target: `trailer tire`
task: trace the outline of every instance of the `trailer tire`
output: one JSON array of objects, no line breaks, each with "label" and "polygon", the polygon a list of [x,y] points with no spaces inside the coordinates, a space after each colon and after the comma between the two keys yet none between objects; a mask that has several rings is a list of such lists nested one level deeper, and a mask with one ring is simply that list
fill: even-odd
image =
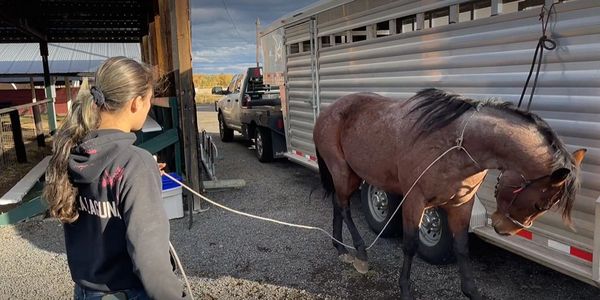
[{"label": "trailer tire", "polygon": [[[400,203],[402,197],[388,193],[378,188],[373,186],[368,183],[364,182],[361,187],[361,206],[369,227],[377,234],[381,232],[393,213]],[[381,235],[381,237],[396,237],[402,235],[402,210],[400,209],[396,214],[393,219]]]},{"label": "trailer tire", "polygon": [[229,142],[233,141],[234,133],[233,129],[228,128],[225,123],[222,113],[219,113],[218,116],[219,128],[219,132],[221,141],[225,142]]},{"label": "trailer tire", "polygon": [[257,157],[260,162],[268,162],[273,161],[273,154],[271,134],[270,130],[268,128],[260,127],[256,127],[255,132],[255,153]]},{"label": "trailer tire", "polygon": [[453,263],[455,260],[453,249],[453,237],[448,226],[447,213],[441,208],[430,208],[424,212],[418,236],[418,248],[417,253],[422,259],[431,264],[438,265]]}]

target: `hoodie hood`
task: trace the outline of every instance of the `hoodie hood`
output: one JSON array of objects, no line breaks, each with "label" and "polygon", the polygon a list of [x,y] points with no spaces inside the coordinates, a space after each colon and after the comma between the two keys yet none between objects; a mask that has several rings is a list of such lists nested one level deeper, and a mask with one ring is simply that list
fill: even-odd
[{"label": "hoodie hood", "polygon": [[136,137],[134,133],[128,133],[114,129],[103,129],[92,131],[83,141],[72,149],[69,159],[69,172],[71,180],[74,184],[83,183],[89,183],[99,178],[101,174],[112,161],[123,151],[125,151],[136,141]]}]

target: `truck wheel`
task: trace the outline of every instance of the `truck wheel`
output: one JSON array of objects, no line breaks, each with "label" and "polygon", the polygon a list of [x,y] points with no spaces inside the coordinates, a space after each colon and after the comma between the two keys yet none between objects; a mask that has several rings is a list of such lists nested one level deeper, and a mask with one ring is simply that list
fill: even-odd
[{"label": "truck wheel", "polygon": [[425,209],[419,230],[419,243],[417,253],[421,258],[431,264],[438,265],[452,263],[455,259],[453,251],[453,237],[448,227],[447,214],[442,208],[431,208],[426,210]]},{"label": "truck wheel", "polygon": [[220,137],[221,141],[226,142],[231,142],[233,139],[234,133],[232,129],[227,128],[222,115],[220,112],[218,115],[219,129]]},{"label": "truck wheel", "polygon": [[273,160],[273,153],[272,146],[271,133],[269,129],[261,127],[256,128],[255,143],[255,147],[256,151],[255,152],[257,157],[260,162],[269,162]]},{"label": "truck wheel", "polygon": [[[388,193],[376,187],[364,182],[361,187],[361,196],[362,210],[371,229],[377,234],[381,232],[393,213],[399,205],[402,198],[398,196]],[[391,237],[400,236],[402,233],[402,210],[400,209],[380,237]]]}]

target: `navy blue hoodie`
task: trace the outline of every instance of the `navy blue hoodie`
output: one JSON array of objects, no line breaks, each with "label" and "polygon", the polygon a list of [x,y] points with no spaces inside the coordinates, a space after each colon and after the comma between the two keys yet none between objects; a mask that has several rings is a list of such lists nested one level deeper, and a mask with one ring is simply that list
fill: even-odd
[{"label": "navy blue hoodie", "polygon": [[101,291],[116,291],[133,288],[144,288],[152,299],[182,299],[182,286],[172,269],[169,252],[169,222],[162,204],[160,171],[155,161],[149,152],[133,145],[136,139],[135,135],[117,130],[99,130],[91,133],[83,141],[71,151],[69,162],[69,175],[71,181],[77,189],[76,200],[79,216],[75,222],[64,225],[66,247],[68,262],[73,280],[84,288]]}]

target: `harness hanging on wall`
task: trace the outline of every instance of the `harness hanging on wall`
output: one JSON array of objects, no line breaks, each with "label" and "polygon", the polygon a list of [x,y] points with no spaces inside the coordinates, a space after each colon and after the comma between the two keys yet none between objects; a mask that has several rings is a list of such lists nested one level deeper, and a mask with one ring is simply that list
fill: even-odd
[{"label": "harness hanging on wall", "polygon": [[533,84],[527,106],[527,111],[531,110],[530,109],[531,105],[537,84],[539,74],[542,61],[543,53],[544,49],[549,50],[554,50],[557,45],[555,41],[547,37],[546,32],[549,20],[553,10],[556,15],[555,3],[554,5],[553,3],[547,11],[545,5],[542,6],[541,11],[539,17],[542,27],[542,35],[539,39],[535,50],[534,55],[529,73],[525,84],[522,91],[517,107],[520,108],[526,92],[528,86],[537,60],[537,67],[535,76]]}]

